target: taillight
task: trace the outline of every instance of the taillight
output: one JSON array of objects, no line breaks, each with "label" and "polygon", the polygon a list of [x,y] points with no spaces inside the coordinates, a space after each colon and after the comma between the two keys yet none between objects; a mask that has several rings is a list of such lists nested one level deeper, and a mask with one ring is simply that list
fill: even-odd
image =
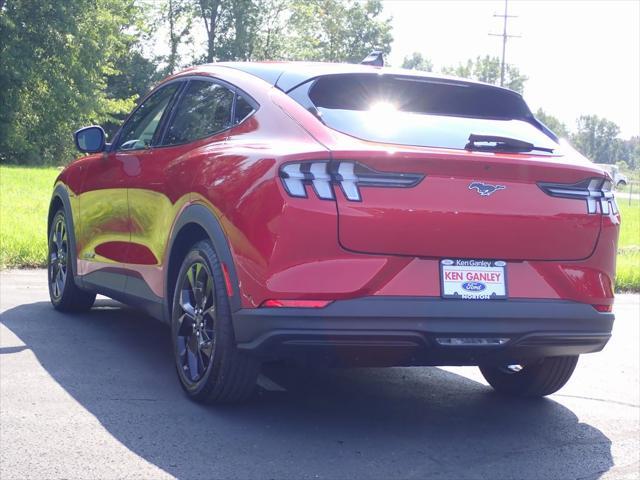
[{"label": "taillight", "polygon": [[618,210],[612,189],[612,181],[602,178],[590,178],[578,183],[572,184],[550,183],[538,183],[539,187],[546,193],[554,197],[576,199],[586,201],[588,214],[598,214],[598,205],[600,205],[600,210],[603,215],[609,215],[609,213],[617,214]]},{"label": "taillight", "polygon": [[593,308],[599,312],[612,312],[613,305],[594,304],[593,307]]},{"label": "taillight", "polygon": [[334,200],[333,184],[339,185],[345,197],[352,201],[361,201],[360,187],[385,187],[406,188],[416,186],[425,176],[421,174],[388,172],[381,172],[365,166],[357,162],[347,161],[334,162],[324,161],[313,162],[290,163],[283,165],[280,169],[280,177],[287,192],[290,196],[303,198],[307,197],[306,185],[311,185],[318,198],[328,200]]},{"label": "taillight", "polygon": [[263,302],[260,306],[264,308],[324,308],[333,301],[330,300],[286,300],[270,299]]}]

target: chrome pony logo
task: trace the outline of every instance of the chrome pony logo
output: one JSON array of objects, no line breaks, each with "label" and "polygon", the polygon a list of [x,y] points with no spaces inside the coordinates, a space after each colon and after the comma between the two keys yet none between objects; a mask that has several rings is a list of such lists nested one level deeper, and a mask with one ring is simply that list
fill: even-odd
[{"label": "chrome pony logo", "polygon": [[492,185],[474,181],[474,182],[470,183],[468,187],[471,190],[475,190],[482,196],[488,196],[499,190],[507,189],[502,185]]}]

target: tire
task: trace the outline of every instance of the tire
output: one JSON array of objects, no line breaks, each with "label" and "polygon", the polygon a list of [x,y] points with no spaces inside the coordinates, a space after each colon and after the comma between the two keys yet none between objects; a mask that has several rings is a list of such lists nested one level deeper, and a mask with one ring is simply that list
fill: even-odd
[{"label": "tire", "polygon": [[187,395],[194,401],[202,403],[235,403],[247,400],[255,389],[260,364],[258,360],[239,351],[236,347],[232,323],[230,304],[220,263],[211,243],[207,241],[200,241],[194,245],[186,255],[176,279],[172,308],[171,325],[175,364],[180,382]]},{"label": "tire", "polygon": [[93,306],[97,294],[84,291],[76,285],[71,263],[73,252],[71,252],[68,234],[68,223],[63,209],[59,209],[55,214],[52,221],[48,237],[48,248],[47,269],[50,300],[55,309],[65,312],[80,312],[88,310]]},{"label": "tire", "polygon": [[480,366],[480,371],[489,384],[499,393],[510,395],[528,397],[541,397],[554,393],[564,386],[570,378],[578,362],[578,356],[566,356],[564,357],[548,357],[530,365],[523,365],[520,371],[512,371],[503,366]]}]

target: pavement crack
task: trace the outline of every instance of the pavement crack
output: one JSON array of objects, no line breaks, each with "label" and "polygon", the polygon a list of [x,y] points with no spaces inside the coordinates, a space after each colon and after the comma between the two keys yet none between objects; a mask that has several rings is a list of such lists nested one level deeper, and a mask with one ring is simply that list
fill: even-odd
[{"label": "pavement crack", "polygon": [[637,408],[639,409],[640,405],[631,403],[599,398],[595,397],[582,396],[576,395],[557,394],[554,396],[572,398],[587,400],[602,402],[607,403],[611,403],[619,405]]},{"label": "pavement crack", "polygon": [[122,398],[116,397],[114,398],[109,398],[106,400],[113,401],[138,401],[153,402],[157,402],[158,400],[159,399],[147,398]]}]

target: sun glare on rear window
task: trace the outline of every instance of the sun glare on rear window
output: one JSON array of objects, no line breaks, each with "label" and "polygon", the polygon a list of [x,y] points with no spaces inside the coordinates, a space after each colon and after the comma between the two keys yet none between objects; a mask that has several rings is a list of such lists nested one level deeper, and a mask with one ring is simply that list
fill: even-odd
[{"label": "sun glare on rear window", "polygon": [[555,151],[559,146],[534,124],[532,114],[521,96],[508,90],[485,85],[416,77],[369,74],[338,74],[318,78],[309,90],[309,99],[318,112],[321,119],[329,127],[364,140],[395,144],[463,149],[468,144],[470,134],[512,138]]}]

